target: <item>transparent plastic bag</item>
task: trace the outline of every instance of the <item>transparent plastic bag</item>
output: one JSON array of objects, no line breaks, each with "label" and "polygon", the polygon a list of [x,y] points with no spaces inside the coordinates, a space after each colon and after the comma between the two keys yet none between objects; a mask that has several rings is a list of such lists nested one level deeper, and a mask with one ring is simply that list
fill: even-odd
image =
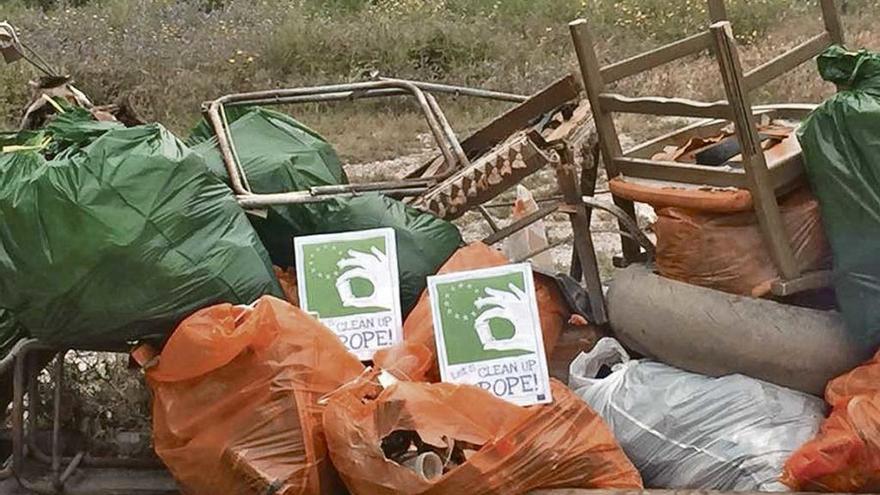
[{"label": "transparent plastic bag", "polygon": [[[661,363],[644,360],[631,360],[617,340],[606,338],[599,341],[590,353],[582,353],[570,365],[570,387],[606,420],[623,449],[642,474],[646,487],[747,491],[786,491],[785,487],[779,480],[784,463],[791,453],[815,434],[823,417],[825,407],[820,399],[741,375],[712,378],[680,370]],[[612,370],[606,378],[595,378],[603,368]]]},{"label": "transparent plastic bag", "polygon": [[[525,228],[513,234],[506,239],[503,245],[504,254],[511,260],[524,261],[527,255],[538,250],[549,246],[546,226],[544,220],[538,220]],[[539,207],[530,190],[521,184],[516,186],[516,198],[512,214],[512,220],[518,220],[537,211]],[[528,259],[534,266],[551,273],[555,273],[555,266],[552,254],[547,250]]]}]

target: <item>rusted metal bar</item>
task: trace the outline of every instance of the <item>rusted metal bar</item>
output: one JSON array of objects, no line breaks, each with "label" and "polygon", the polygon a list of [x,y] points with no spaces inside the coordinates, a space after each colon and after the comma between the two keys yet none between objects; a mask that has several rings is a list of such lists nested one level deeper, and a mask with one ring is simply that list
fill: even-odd
[{"label": "rusted metal bar", "polygon": [[17,357],[23,348],[36,340],[32,339],[22,338],[16,342],[3,359],[0,359],[0,374],[5,373],[9,368],[13,366]]},{"label": "rusted metal bar", "polygon": [[[598,177],[598,170],[600,157],[600,153],[598,141],[590,145],[585,145],[582,150],[583,156],[581,163],[581,167],[579,183],[580,189],[580,196],[594,197],[597,193],[596,188]],[[570,276],[576,280],[580,281],[583,277],[583,268],[576,251],[572,249],[572,254],[570,266]],[[596,233],[592,226],[592,208],[588,206],[584,208],[588,225],[590,225],[590,233]],[[587,160],[586,156],[590,156],[590,161]]]},{"label": "rusted metal bar", "polygon": [[530,225],[559,210],[560,203],[555,203],[550,205],[539,208],[538,210],[519,219],[504,227],[484,238],[482,242],[488,245],[492,245],[500,241],[514,233],[521,230]]},{"label": "rusted metal bar", "polygon": [[81,451],[75,455],[59,478],[55,487],[61,491],[65,483],[85,458],[85,452]]},{"label": "rusted metal bar", "polygon": [[341,101],[352,101],[360,99],[365,99],[385,97],[404,96],[411,95],[407,91],[396,89],[378,89],[374,90],[354,90],[328,93],[317,95],[306,95],[279,97],[275,97],[270,100],[264,98],[258,99],[234,101],[225,103],[226,107],[244,106],[275,105],[313,103],[319,103]]},{"label": "rusted metal bar", "polygon": [[[326,194],[314,195],[307,191],[295,191],[283,193],[249,194],[236,196],[236,200],[244,208],[262,208],[274,205],[318,203],[330,199],[348,198],[361,195],[366,191],[351,190],[351,191],[333,194]],[[424,186],[415,187],[378,189],[370,191],[393,197],[419,196],[430,189]]]},{"label": "rusted metal bar", "polygon": [[519,263],[524,262],[532,258],[562,245],[566,244],[572,240],[574,234],[571,234],[551,243],[546,246],[540,248],[529,253],[528,254],[512,260],[511,261],[515,263]]},{"label": "rusted metal bar", "polygon": [[[405,90],[393,89],[381,89],[379,90],[355,90],[317,95],[277,97],[272,99],[272,104],[289,104],[349,101],[381,97],[406,96],[411,94]],[[408,80],[413,84],[427,93],[459,95],[518,103],[528,100],[527,96],[480,89],[421,82]],[[262,98],[253,100],[244,100],[226,103],[226,106],[247,106],[267,104]],[[389,78],[381,78],[378,80],[393,80]]]},{"label": "rusted metal bar", "polygon": [[[472,157],[479,156],[505,140],[512,134],[527,127],[546,114],[578,98],[579,88],[573,76],[569,75],[560,79],[533,95],[528,97],[523,103],[512,108],[463,140],[461,145],[467,156]],[[406,177],[430,176],[436,173],[435,166],[439,158],[434,158],[406,172]]]},{"label": "rusted metal bar", "polygon": [[605,202],[592,197],[583,196],[581,199],[585,205],[603,210],[615,216],[623,229],[631,234],[629,238],[636,241],[638,245],[645,249],[651,259],[655,256],[656,249],[652,241],[640,230],[636,221],[621,208],[614,204]]},{"label": "rusted metal bar", "polygon": [[593,324],[600,325],[607,323],[608,319],[595,250],[590,229],[590,218],[587,214],[584,204],[580,199],[580,193],[579,182],[576,171],[573,154],[567,145],[557,146],[557,152],[560,156],[560,160],[556,167],[556,175],[560,190],[564,197],[565,205],[571,225],[574,243],[574,250],[577,254],[582,276],[588,295],[592,312]]},{"label": "rusted metal bar", "polygon": [[[12,473],[22,473],[25,451],[24,418],[25,368],[28,350],[39,345],[36,339],[29,339],[19,345],[15,355],[13,377],[13,398],[12,419],[11,423],[12,427],[12,442],[13,446],[12,459]],[[32,398],[29,402],[33,402]]]},{"label": "rusted metal bar", "polygon": [[[52,443],[51,447],[52,455],[52,461],[51,466],[56,488],[59,488],[62,483],[60,474],[60,439],[61,417],[61,399],[64,376],[64,360],[65,352],[59,352],[56,356],[54,366],[54,385],[53,422]],[[30,397],[29,401],[34,401],[36,397]],[[33,430],[29,433],[33,435]]]},{"label": "rusted metal bar", "polygon": [[448,164],[447,171],[451,171],[455,169],[455,165],[459,165],[459,169],[469,166],[470,162],[457,138],[453,129],[442,111],[433,95],[427,94],[426,97],[431,109],[435,114],[441,127],[447,138],[457,159],[457,163]]},{"label": "rusted metal bar", "polygon": [[485,220],[493,232],[499,232],[500,228],[495,220],[484,205],[478,205],[477,210]]},{"label": "rusted metal bar", "polygon": [[240,176],[241,183],[247,192],[252,192],[247,176],[239,157],[231,132],[228,132],[229,124],[224,106],[220,106],[219,109],[224,131],[228,133],[230,155],[233,159],[233,163]]},{"label": "rusted metal bar", "polygon": [[336,194],[356,192],[364,192],[381,191],[399,188],[407,188],[428,187],[437,182],[435,179],[404,179],[396,181],[376,182],[349,184],[345,184],[324,186],[315,186],[308,189],[309,193],[313,195],[321,195]]},{"label": "rusted metal bar", "polygon": [[490,90],[460,86],[392,78],[379,77],[378,80],[383,81],[405,81],[415,85],[424,91],[434,93],[442,93],[483,98],[516,103],[520,103],[528,100],[528,96]]}]

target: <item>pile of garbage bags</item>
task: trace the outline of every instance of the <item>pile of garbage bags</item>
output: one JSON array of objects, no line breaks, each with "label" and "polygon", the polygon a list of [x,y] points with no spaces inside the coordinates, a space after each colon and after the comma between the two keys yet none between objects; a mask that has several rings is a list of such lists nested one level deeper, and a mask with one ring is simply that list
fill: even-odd
[{"label": "pile of garbage bags", "polygon": [[[640,475],[619,447],[603,420],[561,383],[553,382],[554,403],[523,409],[477,387],[399,380],[377,370],[365,369],[330,330],[292,304],[266,295],[251,306],[219,305],[202,310],[187,318],[172,335],[155,364],[147,369],[147,381],[154,395],[153,420],[155,450],[187,493],[337,493],[340,478],[352,494],[481,493],[523,493],[534,488],[642,488]],[[433,459],[434,467],[425,467],[426,459]]]},{"label": "pile of garbage bags", "polygon": [[[0,136],[0,353],[26,334],[53,345],[115,350],[134,341],[152,342],[153,358],[141,361],[152,396],[154,449],[186,493],[297,494],[394,494],[523,493],[542,488],[620,489],[660,488],[747,491],[803,490],[869,492],[880,489],[880,356],[830,382],[821,398],[742,375],[708,377],[647,359],[634,359],[614,338],[603,339],[571,361],[568,386],[552,378],[552,403],[521,407],[474,386],[441,383],[427,276],[508,265],[508,256],[480,242],[465,245],[456,226],[377,193],[310,204],[269,206],[260,214],[247,214],[236,201],[212,131],[203,121],[183,143],[160,125],[126,126],[96,119],[89,111],[65,106],[43,129]],[[880,154],[880,57],[833,47],[819,59],[823,77],[846,87],[817,110],[798,131],[812,188],[792,191],[781,204],[786,227],[804,270],[826,266],[831,245],[838,298],[853,337],[867,347],[880,339],[878,264],[870,256],[879,247],[877,159]],[[394,229],[399,259],[404,341],[378,351],[370,364],[359,361],[329,328],[298,307],[293,240],[296,236],[381,228]],[[764,296],[778,275],[762,244],[754,214],[742,211],[741,197],[728,191],[719,198],[695,194],[686,201],[709,209],[659,205],[657,267],[667,277],[744,295]],[[227,113],[241,166],[254,193],[271,193],[347,183],[345,172],[330,144],[287,115],[260,108],[237,108]],[[579,319],[558,279],[535,271],[533,277],[544,350],[550,356],[565,329]],[[736,262],[705,255],[722,243]],[[545,243],[538,228],[522,241]]]},{"label": "pile of garbage bags", "polygon": [[0,306],[11,313],[29,334],[53,345],[105,349],[138,339],[160,339],[184,317],[201,308],[222,301],[246,304],[265,294],[282,295],[265,250],[229,189],[209,172],[204,161],[159,124],[127,128],[115,122],[97,122],[86,109],[69,108],[39,132],[23,132],[5,139],[0,160],[0,297]]},{"label": "pile of garbage bags", "polygon": [[[197,310],[220,302],[247,304],[264,295],[283,296],[271,262],[283,270],[293,266],[293,236],[384,227],[395,228],[400,253],[401,291],[405,311],[411,307],[425,286],[425,276],[433,274],[462,242],[456,226],[378,193],[315,204],[270,207],[266,216],[246,215],[225,183],[225,169],[213,142],[196,129],[186,145],[159,124],[125,127],[117,122],[96,120],[89,111],[59,102],[60,112],[41,130],[2,135],[0,163],[0,351],[25,334],[53,345],[100,350],[123,348],[134,340],[162,341],[181,320]],[[249,109],[238,112],[231,129],[252,187],[259,192],[274,192],[345,183],[346,177],[332,147],[312,131],[283,114],[262,109]]]}]

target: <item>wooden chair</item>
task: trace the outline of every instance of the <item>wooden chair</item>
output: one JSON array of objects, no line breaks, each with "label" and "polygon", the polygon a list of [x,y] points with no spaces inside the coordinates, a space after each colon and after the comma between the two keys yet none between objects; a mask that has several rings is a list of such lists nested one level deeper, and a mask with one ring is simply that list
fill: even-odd
[{"label": "wooden chair", "polygon": [[[843,44],[844,38],[834,0],[820,0],[824,23],[824,31],[783,54],[747,72],[743,71],[723,0],[707,0],[712,24],[708,30],[642,54],[600,68],[592,36],[585,19],[569,23],[587,95],[592,107],[606,170],[610,179],[621,174],[625,177],[657,180],[685,184],[743,188],[750,192],[763,237],[782,279],[773,286],[773,294],[783,295],[828,285],[827,272],[801,273],[783,226],[777,196],[787,191],[804,174],[799,154],[768,164],[762,148],[755,117],[760,114],[774,114],[780,117],[803,117],[813,106],[805,105],[752,107],[750,93],[798,66],[811,60],[832,44]],[[630,98],[606,91],[606,85],[708,49],[715,53],[725,90],[726,101],[700,102],[679,98],[644,97]],[[716,167],[650,159],[666,139],[694,132],[716,132],[731,120],[735,125],[735,134],[741,146],[742,168]],[[710,120],[643,144],[624,154],[613,119],[613,113],[627,113],[705,118]],[[625,260],[639,260],[639,249],[630,239],[622,238]],[[633,203],[615,196],[615,203],[633,215]]]}]

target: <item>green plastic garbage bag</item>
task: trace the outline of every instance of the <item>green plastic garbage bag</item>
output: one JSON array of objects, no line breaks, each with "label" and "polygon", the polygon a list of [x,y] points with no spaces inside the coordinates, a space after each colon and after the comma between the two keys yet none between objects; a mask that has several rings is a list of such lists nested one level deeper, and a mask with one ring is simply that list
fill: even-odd
[{"label": "green plastic garbage bag", "polygon": [[[310,187],[348,183],[341,164],[332,146],[311,130],[284,114],[260,108],[245,109],[235,107],[227,115],[235,149],[253,191],[259,193],[306,190]],[[268,208],[266,218],[250,216],[251,221],[267,249],[274,264],[285,267],[294,265],[291,238],[293,233],[318,231],[328,211],[326,205],[317,204],[275,206]],[[229,177],[211,129],[203,120],[195,129],[187,142],[191,143],[195,152],[205,158],[211,171],[228,182]]]},{"label": "green plastic garbage bag", "polygon": [[[435,216],[409,207],[398,201],[378,194],[367,194],[354,198],[332,200],[304,205],[280,205],[268,207],[266,218],[254,215],[248,216],[275,264],[285,267],[294,266],[293,236],[349,231],[385,227],[394,228],[397,238],[402,310],[408,313],[426,285],[426,277],[433,274],[462,243],[460,233],[454,225]],[[233,106],[227,113],[231,135],[241,164],[247,175],[252,190],[258,193],[273,193],[308,189],[310,187],[348,183],[341,163],[332,147],[317,134],[288,116],[277,112],[261,108],[243,109]],[[187,142],[194,143],[194,150],[206,159],[211,170],[228,182],[228,176],[210,127],[203,121],[194,130]]]},{"label": "green plastic garbage bag", "polygon": [[829,238],[834,258],[834,285],[838,301],[849,330],[857,343],[870,348],[880,344],[880,226],[880,54],[866,51],[850,52],[837,46],[829,48],[818,60],[819,70],[823,78],[838,85],[839,92],[820,105],[803,123],[798,133],[804,156],[806,171],[813,190],[819,199],[824,226]]},{"label": "green plastic garbage bag", "polygon": [[20,136],[21,143],[0,153],[0,307],[10,310],[31,335],[53,344],[107,349],[135,339],[162,337],[191,312],[218,302],[249,303],[264,294],[282,295],[263,246],[227,187],[207,170],[205,162],[159,124],[129,128],[93,121],[85,111],[67,111],[43,131]]}]

